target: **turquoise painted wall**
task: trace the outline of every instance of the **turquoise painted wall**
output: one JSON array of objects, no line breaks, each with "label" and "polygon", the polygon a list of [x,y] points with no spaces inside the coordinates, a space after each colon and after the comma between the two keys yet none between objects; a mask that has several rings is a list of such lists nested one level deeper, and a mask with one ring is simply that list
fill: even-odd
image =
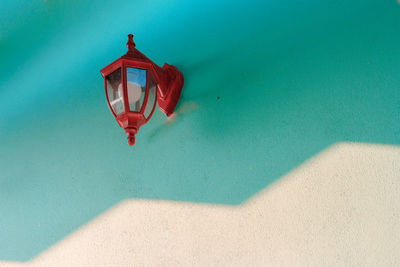
[{"label": "turquoise painted wall", "polygon": [[[121,1],[56,0],[38,1],[2,0],[0,9],[0,260],[27,260],[36,255],[116,203],[128,198],[158,199],[238,205],[309,158],[335,142],[346,141],[379,143],[399,145],[400,138],[400,6],[395,0],[261,1]],[[124,53],[127,32],[135,34],[136,47],[160,65],[166,62],[176,65],[185,75],[185,84],[177,118],[169,123],[158,109],[150,122],[141,128],[133,148],[127,145],[124,131],[117,126],[106,105],[100,69]]]}]

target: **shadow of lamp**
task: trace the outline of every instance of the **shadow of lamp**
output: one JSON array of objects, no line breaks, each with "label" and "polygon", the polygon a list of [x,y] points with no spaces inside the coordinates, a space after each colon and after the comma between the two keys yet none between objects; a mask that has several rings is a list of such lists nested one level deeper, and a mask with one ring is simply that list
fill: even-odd
[{"label": "shadow of lamp", "polygon": [[111,112],[116,120],[119,126],[124,129],[127,135],[128,144],[131,146],[135,143],[135,135],[138,131],[139,127],[148,122],[154,111],[157,102],[159,109],[169,117],[173,113],[180,96],[183,85],[183,76],[179,70],[175,67],[166,63],[161,68],[136,49],[133,40],[133,34],[128,34],[128,41],[126,45],[128,49],[127,53],[100,70],[100,72],[104,79],[106,100]]}]

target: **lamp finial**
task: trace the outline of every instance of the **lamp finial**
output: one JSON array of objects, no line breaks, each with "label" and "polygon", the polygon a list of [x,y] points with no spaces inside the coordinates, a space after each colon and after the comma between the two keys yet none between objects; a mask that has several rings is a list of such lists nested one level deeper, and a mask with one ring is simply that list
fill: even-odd
[{"label": "lamp finial", "polygon": [[128,43],[127,41],[126,45],[128,49],[128,53],[132,53],[134,52],[135,44],[133,40],[133,36],[132,34],[128,34]]}]

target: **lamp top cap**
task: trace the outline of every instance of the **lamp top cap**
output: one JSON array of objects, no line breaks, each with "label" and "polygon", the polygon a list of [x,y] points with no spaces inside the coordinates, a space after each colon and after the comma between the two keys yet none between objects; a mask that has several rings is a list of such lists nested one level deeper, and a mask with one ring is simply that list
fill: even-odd
[{"label": "lamp top cap", "polygon": [[133,36],[132,34],[128,34],[128,43],[127,41],[126,45],[128,49],[128,53],[132,53],[134,52],[135,44],[133,40]]}]

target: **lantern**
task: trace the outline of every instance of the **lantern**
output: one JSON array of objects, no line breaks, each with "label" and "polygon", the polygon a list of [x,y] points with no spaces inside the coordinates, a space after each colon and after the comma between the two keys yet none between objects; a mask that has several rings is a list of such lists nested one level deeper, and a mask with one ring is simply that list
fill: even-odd
[{"label": "lantern", "polygon": [[183,77],[176,67],[165,63],[162,68],[155,64],[135,48],[135,44],[133,41],[133,34],[128,34],[128,41],[126,45],[128,49],[127,53],[99,71],[104,79],[106,100],[111,112],[116,120],[119,126],[124,129],[127,135],[128,144],[132,146],[135,142],[135,135],[138,131],[139,127],[148,122],[154,111],[156,102],[161,110],[168,116],[172,114],[179,99],[183,83]]}]

